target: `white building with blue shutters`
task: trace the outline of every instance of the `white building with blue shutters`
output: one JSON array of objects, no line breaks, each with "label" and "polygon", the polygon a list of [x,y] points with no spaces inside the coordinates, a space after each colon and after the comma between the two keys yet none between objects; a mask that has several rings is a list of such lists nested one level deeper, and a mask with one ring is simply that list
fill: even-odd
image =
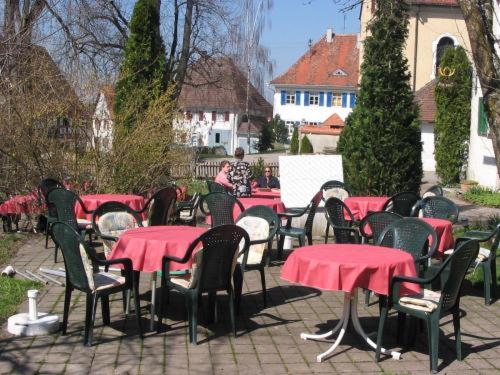
[{"label": "white building with blue shutters", "polygon": [[275,91],[273,115],[279,115],[289,127],[290,137],[294,126],[303,125],[320,125],[327,119],[335,113],[344,121],[356,103],[356,95],[358,83],[359,65],[358,61],[359,57],[358,39],[357,35],[335,35],[330,28],[326,34],[316,43],[291,67],[283,74],[271,81]]}]

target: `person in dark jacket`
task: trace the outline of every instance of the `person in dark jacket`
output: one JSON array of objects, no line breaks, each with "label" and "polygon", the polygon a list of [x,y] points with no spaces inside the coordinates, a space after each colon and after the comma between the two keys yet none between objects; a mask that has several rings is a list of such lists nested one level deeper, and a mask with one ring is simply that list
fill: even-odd
[{"label": "person in dark jacket", "polygon": [[257,181],[257,187],[264,188],[273,188],[278,189],[280,188],[280,184],[279,179],[272,175],[272,169],[268,166],[264,168],[264,175],[260,177]]}]

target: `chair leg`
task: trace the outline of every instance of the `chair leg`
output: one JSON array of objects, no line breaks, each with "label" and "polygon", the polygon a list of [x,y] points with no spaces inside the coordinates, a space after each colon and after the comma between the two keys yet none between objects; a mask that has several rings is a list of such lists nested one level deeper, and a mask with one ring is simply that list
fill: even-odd
[{"label": "chair leg", "polygon": [[430,352],[431,356],[430,361],[431,373],[437,373],[438,362],[439,334],[439,317],[436,313],[436,315],[431,315],[428,327],[430,326]]},{"label": "chair leg", "polygon": [[459,309],[456,309],[453,313],[453,320],[454,332],[456,344],[456,350],[457,360],[461,361],[462,359],[461,346],[461,340],[460,319],[460,313]]},{"label": "chair leg", "polygon": [[266,266],[269,267],[271,262],[272,250],[272,246],[273,242],[272,238],[271,238],[268,243],[268,249],[266,255]]},{"label": "chair leg", "polygon": [[406,314],[401,312],[398,312],[397,323],[397,333],[396,331],[397,342],[398,344],[402,344],[403,343],[405,322],[406,322]]},{"label": "chair leg", "polygon": [[369,306],[370,301],[371,291],[367,289],[364,291],[365,295],[365,306]]},{"label": "chair leg", "polygon": [[243,280],[243,274],[244,272],[240,264],[238,264],[234,271],[233,276],[234,290],[235,294],[235,298],[236,314],[239,315],[240,311],[241,298],[242,294]]},{"label": "chair leg", "polygon": [[259,270],[261,279],[262,289],[263,300],[263,304],[266,309],[267,306],[267,297],[266,282],[264,269],[263,265]]},{"label": "chair leg", "polygon": [[133,288],[134,299],[135,309],[135,313],[139,332],[139,336],[142,340],[143,338],[143,332],[141,320],[140,304],[139,285],[138,280],[134,280],[136,279],[134,277]]},{"label": "chair leg", "polygon": [[47,250],[48,246],[49,234],[50,229],[50,225],[48,222],[46,227],[45,234],[45,247]]},{"label": "chair leg", "polygon": [[325,232],[325,242],[323,243],[327,244],[328,240],[330,226],[328,220],[326,225]]},{"label": "chair leg", "polygon": [[192,318],[192,297],[190,293],[189,293],[185,295],[185,301],[187,316],[188,328],[189,338],[189,342],[192,343],[193,339],[192,340],[193,335]]},{"label": "chair leg", "polygon": [[87,298],[90,299],[90,311],[88,311],[90,316],[88,320],[87,340],[85,344],[87,346],[92,346],[93,336],[93,331],[95,320],[97,304],[98,300],[98,295],[96,294],[92,294],[94,295],[87,295]]},{"label": "chair leg", "polygon": [[198,293],[193,293],[190,295],[191,299],[191,313],[192,339],[191,343],[194,345],[197,345],[197,333],[198,311]]},{"label": "chair leg", "polygon": [[312,233],[307,233],[306,238],[307,236],[308,244],[309,245],[313,245],[312,238]]},{"label": "chair leg", "polygon": [[231,327],[233,334],[234,337],[238,336],[237,335],[235,321],[234,302],[234,292],[230,286],[229,292],[229,296],[228,300],[229,300],[230,319]]},{"label": "chair leg", "polygon": [[58,245],[56,244],[55,243],[54,258],[54,263],[57,263]]},{"label": "chair leg", "polygon": [[160,333],[162,329],[162,320],[164,313],[164,306],[166,302],[167,304],[167,299],[168,287],[166,283],[166,279],[165,272],[162,271],[161,276],[161,285],[160,296],[159,307],[157,310],[157,321],[158,319],[157,328],[157,333]]},{"label": "chair leg", "polygon": [[88,341],[90,322],[92,313],[92,303],[93,295],[89,293],[87,293],[86,298],[86,308],[85,315],[84,336],[84,345],[87,345],[87,341]]},{"label": "chair leg", "polygon": [[101,297],[101,304],[103,323],[105,325],[110,325],[110,319],[109,300],[109,296],[106,295]]},{"label": "chair leg", "polygon": [[67,283],[65,290],[64,310],[63,313],[63,321],[61,327],[61,329],[62,335],[66,335],[67,325],[68,321],[69,311],[71,299],[72,290],[70,286]]},{"label": "chair leg", "polygon": [[[214,291],[208,293],[208,310],[207,323],[210,324],[216,321],[216,316],[217,302],[216,304],[217,293]],[[201,298],[200,301],[200,308],[202,308],[201,305]]]},{"label": "chair leg", "polygon": [[491,268],[489,264],[482,264],[483,276],[484,291],[485,305],[490,305],[491,303],[491,294],[492,286],[491,288],[492,281]]},{"label": "chair leg", "polygon": [[379,362],[380,358],[380,353],[382,345],[384,328],[385,322],[387,316],[388,310],[387,302],[385,299],[381,304],[379,323],[377,337],[377,345],[375,358],[376,362]]},{"label": "chair leg", "polygon": [[285,236],[283,235],[279,235],[278,246],[278,259],[281,260],[283,259],[283,249]]},{"label": "chair leg", "polygon": [[497,296],[497,277],[496,262],[492,261],[490,262],[491,276],[492,280],[491,285],[491,303],[492,303],[496,300]]},{"label": "chair leg", "polygon": [[301,234],[298,238],[299,243],[299,247],[303,247],[305,244],[305,237],[302,235]]}]

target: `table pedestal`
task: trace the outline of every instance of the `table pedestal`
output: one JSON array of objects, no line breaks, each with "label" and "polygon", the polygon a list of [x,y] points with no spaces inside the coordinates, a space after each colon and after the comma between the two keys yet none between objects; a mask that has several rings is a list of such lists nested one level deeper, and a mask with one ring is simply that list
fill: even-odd
[{"label": "table pedestal", "polygon": [[[357,297],[358,293],[356,288],[352,293],[346,292],[344,294],[344,305],[343,314],[336,326],[330,331],[320,334],[315,334],[301,333],[300,337],[305,340],[324,340],[335,334],[340,330],[337,338],[330,348],[317,356],[317,362],[321,362],[333,352],[341,342],[346,330],[350,317],[352,321],[353,326],[357,333],[361,335],[371,348],[376,349],[376,344],[367,335],[362,328],[358,318],[357,305]],[[392,356],[395,359],[400,359],[401,353],[394,351],[389,351],[381,347],[381,353]]]}]

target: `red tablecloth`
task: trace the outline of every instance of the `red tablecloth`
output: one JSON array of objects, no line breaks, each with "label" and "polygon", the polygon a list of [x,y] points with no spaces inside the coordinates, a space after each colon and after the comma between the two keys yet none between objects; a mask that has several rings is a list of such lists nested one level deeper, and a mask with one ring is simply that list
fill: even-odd
[{"label": "red tablecloth", "polygon": [[349,208],[356,220],[361,220],[368,215],[368,211],[381,211],[388,198],[388,197],[361,196],[353,196],[345,199],[344,202],[348,208]]},{"label": "red tablecloth", "polygon": [[[109,259],[128,258],[132,260],[133,268],[135,271],[154,272],[161,269],[162,265],[162,259],[165,254],[182,258],[190,245],[194,240],[202,234],[207,231],[207,228],[187,226],[155,226],[153,227],[142,227],[128,230],[121,235],[110,254]],[[188,269],[191,265],[191,261],[184,264],[172,262],[170,264],[170,270],[177,270]]]},{"label": "red tablecloth", "polygon": [[[281,278],[288,281],[324,290],[351,292],[357,287],[366,288],[379,294],[388,295],[392,276],[397,275],[416,276],[414,261],[411,255],[403,251],[384,247],[370,245],[332,244],[321,244],[304,247],[294,250],[285,263],[281,271]],[[419,287],[414,284],[406,284],[401,289],[404,294],[410,291],[419,292]]]},{"label": "red tablecloth", "polygon": [[[130,207],[135,210],[140,210],[144,207],[145,201],[143,197],[137,195],[115,194],[95,194],[93,195],[83,195],[80,197],[88,210],[94,210],[100,205],[106,202],[112,201],[116,201],[121,202],[126,204]],[[75,208],[75,213],[77,218],[83,218],[91,221],[91,215],[85,215],[79,203]]]},{"label": "red tablecloth", "polygon": [[[251,197],[246,198],[237,198],[242,203],[245,210],[253,206],[259,205],[263,205],[271,208],[277,213],[281,213],[285,211],[285,207],[283,203],[279,199],[257,198]],[[241,211],[237,205],[234,206],[233,217],[235,221],[241,213]],[[207,215],[206,222],[209,226],[211,223],[211,217]]]},{"label": "red tablecloth", "polygon": [[34,194],[27,195],[17,195],[12,197],[0,205],[0,214],[5,215],[23,214],[31,214],[35,213],[39,211],[39,204],[37,196]]},{"label": "red tablecloth", "polygon": [[454,244],[453,231],[452,223],[448,220],[435,218],[419,218],[424,221],[433,227],[437,234],[439,243],[437,249],[438,253],[443,253],[445,250],[454,248]]},{"label": "red tablecloth", "polygon": [[258,190],[252,190],[251,197],[254,198],[259,198],[276,199],[280,199],[281,197],[281,195],[280,190],[262,191]]}]

